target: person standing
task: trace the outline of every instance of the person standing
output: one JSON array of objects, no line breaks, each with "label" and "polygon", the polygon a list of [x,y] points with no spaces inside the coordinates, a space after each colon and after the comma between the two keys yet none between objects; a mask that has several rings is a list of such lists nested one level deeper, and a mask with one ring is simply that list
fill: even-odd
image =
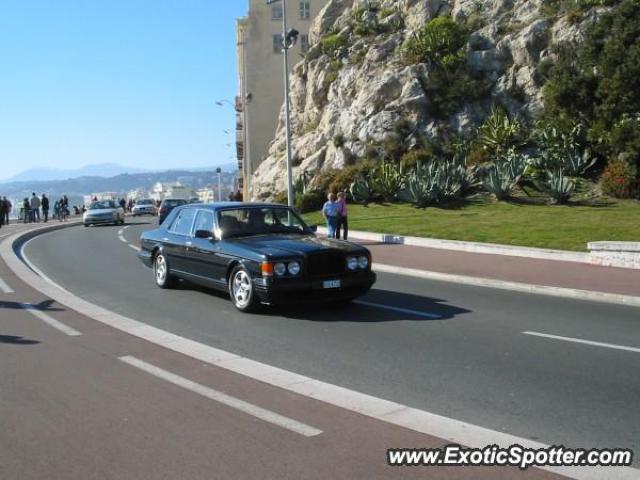
[{"label": "person standing", "polygon": [[323,206],[322,212],[327,224],[328,234],[328,238],[336,238],[336,231],[338,220],[338,205],[336,201],[336,197],[334,193],[329,193],[328,197],[328,201]]},{"label": "person standing", "polygon": [[43,192],[41,200],[41,205],[43,217],[43,220],[45,223],[48,222],[49,208],[49,200]]},{"label": "person standing", "polygon": [[4,214],[5,218],[4,219],[4,223],[5,225],[9,225],[10,221],[10,215],[12,208],[12,203],[8,200],[6,196],[4,196],[2,200],[2,201],[4,205]]},{"label": "person standing", "polygon": [[31,221],[34,222],[40,222],[40,207],[41,203],[40,200],[35,193],[33,191],[30,203],[31,215]]},{"label": "person standing", "polygon": [[343,233],[343,239],[346,240],[348,239],[348,212],[345,192],[339,192],[337,196],[338,214],[338,221],[336,229],[336,238],[339,239],[341,238],[341,229]]},{"label": "person standing", "polygon": [[31,219],[30,204],[29,200],[26,196],[23,201],[23,219],[24,223],[29,223]]},{"label": "person standing", "polygon": [[6,208],[4,200],[1,197],[0,199],[0,228],[3,226],[5,218],[5,208]]}]

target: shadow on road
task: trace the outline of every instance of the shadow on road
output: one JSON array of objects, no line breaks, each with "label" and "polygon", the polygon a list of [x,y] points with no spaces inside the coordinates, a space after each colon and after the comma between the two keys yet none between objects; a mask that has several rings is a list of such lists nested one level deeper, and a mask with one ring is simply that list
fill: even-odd
[{"label": "shadow on road", "polygon": [[[451,319],[457,316],[470,313],[470,310],[448,304],[447,300],[373,288],[364,296],[359,298],[353,303],[336,303],[324,300],[320,298],[316,301],[308,301],[286,305],[263,306],[260,310],[259,314],[278,316],[294,319],[318,322],[339,322],[372,323],[400,321],[439,321]],[[210,296],[228,300],[228,294],[222,292],[185,281],[179,281],[177,289],[187,291],[197,291]]]},{"label": "shadow on road", "polygon": [[33,345],[41,343],[35,340],[30,340],[22,338],[24,337],[5,335],[0,335],[0,343],[19,345]]},{"label": "shadow on road", "polygon": [[371,323],[402,321],[422,322],[447,320],[463,314],[470,313],[469,310],[447,304],[445,300],[422,296],[378,289],[372,289],[368,294],[349,304],[315,303],[307,305],[280,307],[266,307],[265,313],[271,312],[288,318],[319,322],[338,322]]},{"label": "shadow on road", "polygon": [[26,309],[31,308],[42,311],[66,311],[62,308],[54,307],[53,308],[54,300],[46,300],[36,304],[28,305],[24,303],[18,302],[14,302],[0,301],[0,309]]}]

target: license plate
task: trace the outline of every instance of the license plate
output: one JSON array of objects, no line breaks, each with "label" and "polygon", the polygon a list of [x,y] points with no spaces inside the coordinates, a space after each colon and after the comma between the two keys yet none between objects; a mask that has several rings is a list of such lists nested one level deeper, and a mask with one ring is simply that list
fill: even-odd
[{"label": "license plate", "polygon": [[323,288],[326,289],[331,289],[340,288],[341,286],[341,281],[339,280],[334,280],[330,281],[324,281],[323,284]]}]

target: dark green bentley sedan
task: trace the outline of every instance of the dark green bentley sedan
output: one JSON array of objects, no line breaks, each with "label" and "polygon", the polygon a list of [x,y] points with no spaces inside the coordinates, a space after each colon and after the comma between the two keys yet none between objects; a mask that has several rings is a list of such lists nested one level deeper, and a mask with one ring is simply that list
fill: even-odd
[{"label": "dark green bentley sedan", "polygon": [[156,284],[162,288],[171,288],[179,278],[228,292],[236,308],[242,311],[250,311],[262,304],[272,305],[276,304],[319,301],[348,302],[368,291],[375,282],[376,276],[371,269],[371,254],[365,247],[344,241],[320,238],[315,235],[315,227],[309,227],[295,211],[284,205],[255,203],[218,203],[214,204],[191,204],[176,208],[158,228],[142,234],[139,257],[145,265],[153,269]]}]

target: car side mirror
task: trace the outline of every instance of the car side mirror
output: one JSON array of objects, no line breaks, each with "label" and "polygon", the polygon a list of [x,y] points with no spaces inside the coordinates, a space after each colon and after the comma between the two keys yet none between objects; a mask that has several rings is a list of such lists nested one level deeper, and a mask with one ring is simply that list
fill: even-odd
[{"label": "car side mirror", "polygon": [[310,229],[313,233],[317,233],[318,229],[318,226],[316,225],[312,225],[311,224]]},{"label": "car side mirror", "polygon": [[196,238],[205,239],[213,239],[214,237],[213,233],[211,231],[205,230],[198,230],[194,233]]}]

